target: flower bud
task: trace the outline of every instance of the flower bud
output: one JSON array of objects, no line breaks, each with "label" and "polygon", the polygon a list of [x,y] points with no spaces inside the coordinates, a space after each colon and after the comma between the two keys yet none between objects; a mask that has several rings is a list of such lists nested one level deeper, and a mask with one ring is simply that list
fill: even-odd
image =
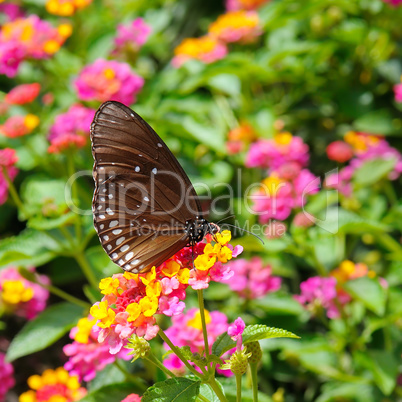
[{"label": "flower bud", "polygon": [[229,360],[226,360],[224,365],[221,366],[221,369],[226,370],[230,370],[236,375],[242,375],[247,371],[248,361],[248,360],[251,355],[251,353],[246,353],[247,349],[247,348],[242,349],[244,350],[237,351],[232,354]]},{"label": "flower bud", "polygon": [[132,351],[128,353],[134,356],[132,362],[138,359],[139,358],[144,358],[148,356],[151,351],[151,348],[149,343],[143,338],[136,335],[132,335],[129,340],[128,344],[124,347],[131,350]]},{"label": "flower bud", "polygon": [[258,341],[254,341],[256,342],[251,342],[247,344],[247,349],[251,354],[251,355],[248,360],[250,362],[249,363],[253,364],[257,363],[261,360],[262,356],[262,350]]}]

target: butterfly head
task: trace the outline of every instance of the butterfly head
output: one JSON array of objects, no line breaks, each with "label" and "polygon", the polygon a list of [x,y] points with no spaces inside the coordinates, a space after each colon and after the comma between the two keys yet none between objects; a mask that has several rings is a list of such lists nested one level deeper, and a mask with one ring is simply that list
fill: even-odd
[{"label": "butterfly head", "polygon": [[196,215],[195,219],[189,220],[186,221],[186,231],[188,235],[190,245],[193,245],[199,242],[204,238],[207,233],[213,235],[220,231],[220,229],[218,225],[209,222],[205,219]]}]

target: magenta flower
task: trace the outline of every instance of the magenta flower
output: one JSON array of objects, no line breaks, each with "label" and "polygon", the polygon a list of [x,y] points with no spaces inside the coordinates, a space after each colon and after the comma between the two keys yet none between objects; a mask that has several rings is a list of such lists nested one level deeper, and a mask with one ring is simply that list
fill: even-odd
[{"label": "magenta flower", "polygon": [[[49,291],[38,284],[30,282],[21,276],[17,269],[17,268],[12,267],[2,270],[0,273],[0,303],[5,310],[21,317],[31,320],[36,317],[39,313],[45,309],[47,300],[49,296]],[[48,277],[44,275],[37,275],[37,279],[42,283],[46,285],[50,285],[50,281]],[[34,273],[36,269],[32,268],[30,272]]]},{"label": "magenta flower", "polygon": [[144,45],[148,38],[152,30],[150,26],[146,24],[142,18],[138,18],[125,25],[121,24],[117,25],[117,35],[115,39],[115,53],[126,48],[133,51],[137,51]]},{"label": "magenta flower", "polygon": [[395,95],[395,101],[399,103],[401,103],[402,101],[402,83],[398,84],[397,84],[393,87]]},{"label": "magenta flower", "polygon": [[236,351],[240,351],[241,350],[242,342],[242,335],[245,328],[245,324],[241,317],[238,317],[234,322],[233,324],[229,325],[227,333],[232,339],[232,340],[236,341]]},{"label": "magenta flower", "polygon": [[[172,317],[172,325],[166,330],[166,334],[177,347],[188,346],[193,353],[201,353],[204,349],[204,343],[200,313],[198,308],[191,308],[186,313]],[[208,341],[211,348],[217,337],[228,330],[228,324],[226,315],[220,312],[216,311],[209,312],[205,311]],[[183,373],[185,365],[174,354],[170,354],[164,361],[164,366],[176,373]],[[168,344],[164,344],[165,348],[169,350]]]},{"label": "magenta flower", "polygon": [[262,259],[258,257],[254,257],[250,260],[238,259],[229,263],[230,268],[234,273],[233,277],[228,280],[223,282],[228,284],[231,289],[243,298],[250,299],[260,298],[269,293],[277,291],[280,287],[281,283],[281,278],[272,275],[272,269],[270,265],[264,264]]},{"label": "magenta flower", "polygon": [[77,375],[80,381],[90,381],[96,376],[96,372],[102,370],[105,366],[114,362],[117,358],[121,358],[125,360],[130,360],[129,350],[123,349],[117,354],[111,354],[109,351],[109,345],[104,343],[99,343],[97,339],[99,329],[95,326],[96,320],[89,316],[87,318],[81,319],[76,327],[72,328],[70,332],[70,338],[74,340],[71,344],[68,344],[63,347],[64,354],[70,358],[63,367],[68,371],[70,375]]},{"label": "magenta flower", "polygon": [[8,21],[12,21],[24,15],[22,8],[16,4],[10,3],[3,3],[1,4],[0,5],[0,13],[2,13],[6,16]]},{"label": "magenta flower", "polygon": [[342,163],[346,162],[352,158],[354,153],[352,148],[350,145],[343,141],[334,141],[328,145],[326,151],[327,151],[327,155],[330,160],[333,160]]},{"label": "magenta flower", "polygon": [[271,0],[226,0],[226,8],[228,11],[243,10],[254,10],[260,7],[264,4]]},{"label": "magenta flower", "polygon": [[306,166],[309,160],[308,147],[299,136],[293,136],[289,133],[281,133],[276,135],[273,139],[261,139],[251,145],[245,163],[247,167],[256,167],[267,168],[275,170],[279,168],[286,163],[295,162],[301,167]]},{"label": "magenta flower", "polygon": [[58,28],[53,27],[48,21],[42,20],[36,15],[29,15],[31,16],[17,18],[4,24],[0,32],[0,73],[12,77],[16,75],[19,65],[23,60],[30,59],[41,59],[48,58],[58,51],[67,38],[71,33],[71,27],[67,24],[60,25]]},{"label": "magenta flower", "polygon": [[120,402],[139,402],[141,401],[141,397],[139,395],[135,394],[130,394]]},{"label": "magenta flower", "polygon": [[135,102],[137,93],[140,92],[144,84],[144,79],[140,76],[131,71],[129,64],[111,60],[98,59],[92,64],[85,66],[76,80],[75,85],[79,98],[86,101],[95,100],[101,102],[109,100],[114,100],[129,105]]},{"label": "magenta flower", "polygon": [[15,385],[14,372],[13,366],[9,363],[5,361],[5,354],[4,354],[0,352],[0,380],[1,378],[0,385],[0,401],[5,401],[6,399],[5,398],[8,391],[11,388]]},{"label": "magenta flower", "polygon": [[400,5],[401,3],[402,5],[402,0],[382,0],[385,2],[395,7]]},{"label": "magenta flower", "polygon": [[14,165],[18,159],[16,153],[14,149],[7,148],[0,151],[0,205],[4,204],[7,200],[8,196],[8,191],[9,185],[4,175],[3,168],[7,173],[8,177],[12,180],[17,176],[18,170]]},{"label": "magenta flower", "polygon": [[[301,295],[295,295],[294,298],[304,307],[314,314],[316,313],[318,308],[322,308],[326,310],[327,317],[333,319],[338,318],[340,314],[337,305],[337,291],[336,286],[337,282],[335,278],[331,277],[328,278],[316,276],[308,279],[300,284]],[[342,302],[338,299],[338,303]]]},{"label": "magenta flower", "polygon": [[53,125],[51,126],[48,138],[51,144],[47,150],[51,153],[59,153],[71,146],[75,146],[79,148],[85,145],[89,136],[90,126],[95,114],[95,110],[75,103],[67,112],[57,116]]}]

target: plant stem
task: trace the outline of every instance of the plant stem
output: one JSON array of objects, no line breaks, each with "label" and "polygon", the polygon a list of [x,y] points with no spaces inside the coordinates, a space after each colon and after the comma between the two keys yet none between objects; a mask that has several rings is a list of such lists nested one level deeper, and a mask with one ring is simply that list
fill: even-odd
[{"label": "plant stem", "polygon": [[237,374],[235,375],[236,381],[236,402],[241,402],[242,386],[242,376],[241,374]]},{"label": "plant stem", "polygon": [[221,389],[213,376],[212,376],[208,382],[209,387],[210,386],[217,396],[221,402],[227,402],[227,400]]},{"label": "plant stem", "polygon": [[209,347],[207,330],[206,326],[205,313],[204,304],[203,293],[202,289],[198,290],[197,291],[199,307],[203,333],[205,349],[205,355],[207,359],[209,356]]},{"label": "plant stem", "polygon": [[215,95],[214,97],[215,101],[219,108],[227,124],[230,129],[234,129],[240,125],[236,118],[234,113],[228,102],[226,97],[221,95]]},{"label": "plant stem", "polygon": [[83,272],[91,286],[95,289],[98,289],[98,282],[87,259],[83,251],[81,251],[73,255]]},{"label": "plant stem", "polygon": [[258,402],[258,377],[257,375],[258,363],[249,363],[252,383],[253,398],[253,402]]},{"label": "plant stem", "polygon": [[200,394],[197,395],[198,399],[199,399],[204,402],[210,402],[207,398]]},{"label": "plant stem", "polygon": [[77,305],[86,309],[89,309],[91,306],[91,304],[77,298],[52,285],[46,285],[39,283],[41,282],[35,282],[38,284],[49,291],[50,292],[69,302]]},{"label": "plant stem", "polygon": [[3,165],[2,170],[2,172],[5,179],[8,185],[8,189],[12,199],[19,210],[23,215],[24,219],[28,219],[28,214],[26,213],[25,208],[20,198],[12,180],[10,178],[8,174],[7,170]]},{"label": "plant stem", "polygon": [[[67,151],[67,171],[69,178],[73,176],[75,174],[75,170],[73,154],[70,150],[68,153]],[[75,179],[72,183],[71,188],[71,197],[73,201],[73,202],[77,204],[77,208],[79,205],[79,201],[77,185]],[[75,229],[77,241],[78,244],[80,244],[81,238],[81,223],[79,218],[75,220]]]},{"label": "plant stem", "polygon": [[166,342],[171,349],[179,358],[185,365],[190,371],[192,373],[198,377],[202,378],[201,374],[199,373],[190,365],[181,352],[179,348],[174,345],[164,332],[160,329],[158,333],[161,338]]},{"label": "plant stem", "polygon": [[131,373],[122,365],[118,359],[116,359],[113,364],[125,375],[127,379],[138,387],[139,391],[144,391],[148,388],[147,387],[143,382],[139,380],[139,378]]},{"label": "plant stem", "polygon": [[151,353],[146,357],[144,358],[157,367],[168,376],[173,378],[177,376],[176,375],[164,366],[162,362],[158,359],[157,360],[156,356]]}]

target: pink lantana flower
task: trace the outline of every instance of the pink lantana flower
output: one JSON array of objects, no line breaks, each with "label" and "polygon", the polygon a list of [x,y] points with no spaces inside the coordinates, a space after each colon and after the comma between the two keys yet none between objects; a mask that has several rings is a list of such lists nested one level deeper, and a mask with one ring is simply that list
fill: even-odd
[{"label": "pink lantana flower", "polygon": [[50,129],[48,139],[50,143],[48,150],[49,153],[59,153],[71,147],[82,148],[86,143],[89,138],[90,126],[95,114],[95,110],[90,108],[85,107],[79,104],[72,105],[68,111],[57,116],[53,124]]},{"label": "pink lantana flower", "polygon": [[[0,272],[0,303],[5,310],[21,317],[31,320],[35,318],[39,313],[45,309],[47,300],[49,296],[49,291],[38,284],[30,282],[21,276],[17,268],[6,268]],[[44,285],[49,285],[50,281],[48,277],[44,275],[37,275],[37,279]],[[34,273],[35,269],[31,267],[31,272]]]},{"label": "pink lantana flower", "polygon": [[115,48],[113,53],[118,53],[125,50],[133,52],[137,52],[146,42],[152,30],[150,26],[141,18],[138,18],[127,24],[119,24],[117,27],[117,35],[114,40],[115,44]]},{"label": "pink lantana flower", "polygon": [[144,79],[132,71],[129,64],[112,60],[98,59],[93,63],[84,67],[79,76],[75,82],[75,86],[79,99],[86,101],[95,100],[102,102],[109,100],[114,100],[129,105],[136,101],[136,96],[141,90],[144,84]]},{"label": "pink lantana flower", "polygon": [[260,298],[269,293],[277,291],[280,287],[281,283],[281,278],[276,276],[272,276],[272,269],[270,265],[264,264],[262,259],[258,257],[253,257],[251,260],[239,259],[228,264],[230,268],[235,274],[228,280],[224,280],[223,282],[228,284],[231,289],[243,298],[250,299]]},{"label": "pink lantana flower", "polygon": [[6,401],[6,395],[9,389],[10,389],[15,385],[14,372],[13,366],[8,362],[5,359],[5,354],[4,354],[0,352],[0,380],[1,378],[0,385],[0,401]]}]

